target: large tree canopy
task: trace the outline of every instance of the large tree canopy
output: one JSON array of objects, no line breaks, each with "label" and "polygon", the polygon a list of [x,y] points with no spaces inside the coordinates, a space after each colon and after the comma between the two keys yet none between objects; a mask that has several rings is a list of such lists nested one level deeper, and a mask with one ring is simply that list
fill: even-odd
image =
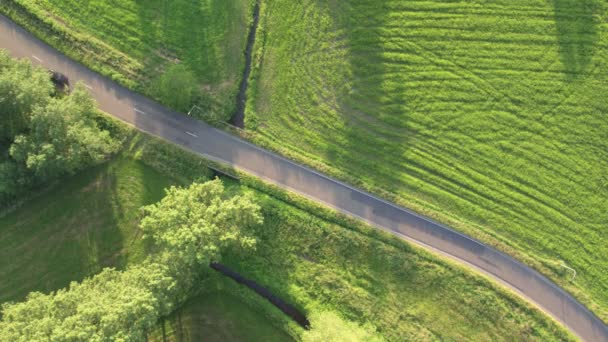
[{"label": "large tree canopy", "polygon": [[229,246],[238,246],[244,248],[252,248],[255,244],[255,240],[248,232],[248,228],[256,224],[261,224],[263,219],[258,205],[254,203],[250,195],[240,195],[228,196],[220,179],[204,183],[195,183],[187,188],[171,187],[164,198],[159,203],[144,207],[145,216],[141,223],[141,229],[154,240],[156,245],[162,250],[173,255],[171,259],[182,265],[190,267],[197,264],[205,264],[220,257],[220,251]]},{"label": "large tree canopy", "polygon": [[42,341],[143,341],[147,330],[153,327],[161,315],[168,314],[172,308],[168,299],[175,287],[175,281],[169,276],[165,266],[158,264],[143,264],[122,272],[107,268],[99,274],[80,283],[73,282],[70,287],[47,295],[37,292],[32,292],[24,303],[3,304],[3,319],[0,323],[0,341],[25,341],[29,342]]},{"label": "large tree canopy", "polygon": [[108,132],[99,129],[94,119],[95,111],[95,103],[83,86],[78,85],[69,96],[58,99],[52,99],[46,106],[35,108],[31,116],[29,133],[17,136],[10,150],[11,157],[19,163],[23,164],[40,180],[45,180],[66,173],[72,173],[81,168],[101,161],[109,154],[117,150],[118,145],[113,141]]},{"label": "large tree canopy", "polygon": [[72,283],[69,288],[51,294],[31,293],[25,302],[3,305],[3,319],[0,323],[0,341],[144,341],[146,333],[160,317],[169,313],[184,299],[191,289],[191,276],[199,271],[198,265],[219,258],[223,249],[232,246],[249,248],[255,244],[255,239],[246,232],[248,227],[262,222],[261,210],[248,195],[229,195],[219,179],[202,184],[196,183],[187,188],[170,188],[162,202],[143,208],[147,216],[142,220],[141,227],[154,241],[157,248],[153,253],[150,261],[122,272],[111,269],[107,269],[92,278],[84,280],[81,284]]},{"label": "large tree canopy", "polygon": [[0,143],[6,141],[10,141],[18,134],[22,133],[28,128],[29,116],[35,107],[43,106],[50,100],[50,96],[53,91],[53,86],[50,80],[48,72],[41,68],[34,67],[31,63],[25,60],[19,60],[11,59],[4,51],[0,50]]},{"label": "large tree canopy", "polygon": [[0,50],[0,206],[11,203],[19,193],[31,186],[64,174],[70,174],[87,166],[100,162],[120,147],[113,141],[108,132],[99,128],[96,123],[96,106],[93,100],[82,85],[77,85],[72,94],[61,96],[54,94],[49,72],[45,69],[33,66],[29,61],[12,59],[4,52]]}]

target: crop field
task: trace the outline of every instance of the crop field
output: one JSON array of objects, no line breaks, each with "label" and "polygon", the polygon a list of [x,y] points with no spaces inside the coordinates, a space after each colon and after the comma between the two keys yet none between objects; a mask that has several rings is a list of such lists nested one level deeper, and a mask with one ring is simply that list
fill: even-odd
[{"label": "crop field", "polygon": [[[427,340],[438,338],[453,340],[473,338],[503,340],[515,335],[540,341],[572,339],[568,333],[553,321],[512,294],[469,271],[439,259],[398,239],[392,239],[355,221],[343,221],[282,195],[276,194],[251,180],[239,182],[225,180],[230,192],[251,192],[263,209],[265,223],[255,230],[259,241],[255,252],[249,255],[227,253],[223,262],[261,284],[304,311],[323,309],[338,311],[349,319],[360,322],[371,321],[387,338]],[[211,176],[200,158],[171,145],[137,134],[118,157],[109,163],[65,179],[0,219],[0,260],[12,260],[0,264],[0,302],[22,299],[27,292],[35,290],[47,292],[94,273],[104,266],[120,267],[140,261],[145,255],[146,247],[137,228],[140,206],[160,199],[164,188],[172,184],[188,184],[195,179],[207,180]],[[271,330],[267,323],[256,323],[263,318],[277,328],[293,332],[275,318],[284,314],[269,311],[269,304],[247,289],[221,277],[228,285],[206,288],[206,283],[201,283],[203,294],[165,320],[165,335],[178,340],[216,333],[222,338],[237,337],[248,329],[256,329],[247,336],[281,337],[280,332]],[[217,289],[231,295],[245,304],[217,297]],[[208,321],[209,314],[217,319]]]},{"label": "crop field", "polygon": [[[514,0],[484,1],[328,0],[265,0],[263,4],[245,127],[253,132],[254,141],[432,217],[498,247],[542,271],[570,291],[606,321],[608,317],[608,153],[608,4],[598,0]],[[573,282],[573,274],[565,265],[577,271]]]},{"label": "crop field", "polygon": [[19,23],[65,53],[98,71],[142,92],[153,95],[152,87],[159,82],[158,78],[172,65],[179,64],[186,66],[193,75],[200,90],[195,99],[199,105],[227,117],[234,111],[236,93],[244,64],[243,54],[252,10],[252,0],[153,0],[147,1],[119,0],[8,0],[1,10]]}]

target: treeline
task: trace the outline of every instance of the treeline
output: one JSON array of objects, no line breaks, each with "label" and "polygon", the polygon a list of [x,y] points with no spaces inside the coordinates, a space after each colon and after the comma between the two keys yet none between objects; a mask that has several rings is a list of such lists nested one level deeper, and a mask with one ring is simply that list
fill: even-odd
[{"label": "treeline", "polygon": [[11,59],[4,51],[0,51],[0,206],[8,204],[24,191],[32,187],[66,174],[71,174],[83,168],[102,161],[119,148],[119,144],[113,140],[107,131],[100,129],[95,120],[96,114],[96,104],[83,86],[77,85],[71,94],[62,94],[55,91],[48,71],[34,66],[28,61]]}]

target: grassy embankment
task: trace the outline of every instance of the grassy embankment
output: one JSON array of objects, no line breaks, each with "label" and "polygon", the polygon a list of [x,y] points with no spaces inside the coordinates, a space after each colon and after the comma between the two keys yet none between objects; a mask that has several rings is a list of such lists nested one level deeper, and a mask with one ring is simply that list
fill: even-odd
[{"label": "grassy embankment", "polygon": [[[608,5],[597,0],[515,1],[412,1],[392,0],[306,1],[266,0],[263,5],[246,121],[256,142],[437,219],[493,245],[544,272],[608,322],[608,97],[608,22]],[[576,270],[576,279],[571,283],[572,274],[562,263]]]},{"label": "grassy embankment", "polygon": [[[223,260],[226,264],[274,291],[278,295],[306,312],[319,309],[337,310],[353,321],[374,323],[384,336],[392,340],[417,339],[421,340],[444,339],[510,340],[513,336],[545,341],[571,338],[562,328],[514,295],[473,273],[354,220],[348,219],[316,204],[268,185],[252,177],[241,175],[240,182],[225,180],[233,192],[252,191],[263,208],[265,223],[256,229],[259,240],[257,251],[249,256],[230,252]],[[195,179],[209,179],[211,175],[203,159],[138,133],[127,145],[123,153],[107,164],[62,181],[0,219],[2,260],[13,261],[0,264],[0,288],[5,295],[1,301],[21,299],[25,293],[34,290],[48,291],[97,272],[102,266],[124,267],[128,262],[136,262],[144,256],[146,248],[137,229],[138,207],[160,199],[162,188],[172,184],[187,184]],[[224,307],[213,304],[218,291],[234,295],[274,325],[294,336],[301,330],[280,312],[251,291],[212,271],[201,287],[201,299],[209,309],[188,306],[164,322],[166,335],[175,337],[208,334],[207,325],[197,324],[218,309],[227,317],[211,323],[219,333],[228,326],[251,321],[234,319],[236,313],[247,309],[234,304]],[[270,334],[271,328],[260,323],[259,334]],[[242,325],[231,330],[236,334],[252,327]],[[154,336],[163,336],[160,327]]]},{"label": "grassy embankment", "polygon": [[155,94],[152,87],[158,84],[157,78],[171,65],[181,63],[191,70],[200,88],[200,93],[194,99],[198,105],[227,119],[235,109],[235,98],[244,65],[243,53],[250,22],[253,2],[249,0],[176,0],[172,1],[156,0],[142,2],[126,0],[113,1],[103,0],[6,0],[0,8],[0,13],[6,14],[18,23],[64,53],[93,69],[119,82],[147,95]]}]

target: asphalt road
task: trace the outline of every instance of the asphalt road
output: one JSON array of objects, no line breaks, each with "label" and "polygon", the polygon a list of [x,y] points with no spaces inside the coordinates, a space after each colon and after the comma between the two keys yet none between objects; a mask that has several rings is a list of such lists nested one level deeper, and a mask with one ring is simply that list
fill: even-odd
[{"label": "asphalt road", "polygon": [[603,322],[571,296],[542,275],[512,258],[494,249],[438,223],[323,175],[309,168],[297,164],[182,114],[174,112],[99,75],[71,60],[34,37],[4,17],[0,15],[0,48],[8,50],[12,56],[28,58],[35,63],[65,73],[72,82],[81,81],[89,88],[102,110],[146,132],[182,146],[212,160],[225,163],[334,208],[344,213],[361,219],[379,228],[469,265],[501,282],[537,305],[560,321],[579,337],[587,341],[608,341],[608,328]]}]

